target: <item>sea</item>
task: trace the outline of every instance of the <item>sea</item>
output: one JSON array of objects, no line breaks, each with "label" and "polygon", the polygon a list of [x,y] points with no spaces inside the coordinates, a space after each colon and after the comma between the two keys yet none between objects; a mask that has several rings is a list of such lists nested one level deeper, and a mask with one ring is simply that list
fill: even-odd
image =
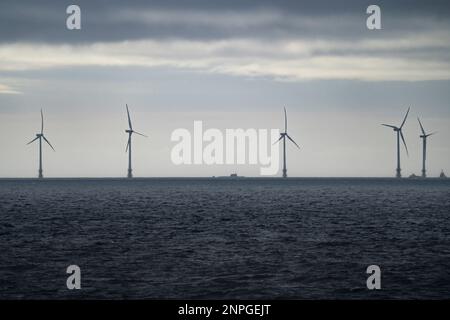
[{"label": "sea", "polygon": [[[0,179],[0,299],[450,299],[450,179],[326,178],[156,178],[104,179]],[[79,266],[81,289],[68,290],[69,265]],[[369,289],[367,268],[374,265],[380,268],[380,289]]]}]

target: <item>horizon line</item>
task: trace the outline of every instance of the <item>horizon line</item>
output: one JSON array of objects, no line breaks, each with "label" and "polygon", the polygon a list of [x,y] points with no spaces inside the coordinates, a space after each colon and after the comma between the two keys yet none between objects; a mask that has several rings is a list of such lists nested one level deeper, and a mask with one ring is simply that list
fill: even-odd
[{"label": "horizon line", "polygon": [[284,178],[281,176],[146,176],[129,178],[127,177],[82,177],[84,176],[76,177],[65,177],[62,176],[58,177],[46,177],[42,178],[34,177],[0,177],[0,180],[36,180],[40,181],[47,180],[70,180],[81,179],[92,180],[96,179],[125,180],[130,181],[134,180],[153,179],[217,179],[222,180],[226,179],[230,180],[253,179],[278,179],[282,180],[289,179],[381,179],[404,180],[418,180],[441,179],[446,179],[439,176],[428,176],[424,178],[420,176],[411,177],[407,176],[400,178],[389,176],[294,176]]}]

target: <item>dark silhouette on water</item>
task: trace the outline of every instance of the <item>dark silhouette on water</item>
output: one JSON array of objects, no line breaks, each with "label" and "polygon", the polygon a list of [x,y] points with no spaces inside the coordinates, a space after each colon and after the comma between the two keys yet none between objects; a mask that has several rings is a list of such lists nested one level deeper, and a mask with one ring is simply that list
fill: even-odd
[{"label": "dark silhouette on water", "polygon": [[131,138],[133,133],[135,133],[142,136],[147,137],[146,135],[140,133],[133,130],[129,111],[128,107],[126,104],[127,115],[128,117],[129,129],[125,130],[126,133],[128,133],[128,141],[126,149],[126,153],[128,151],[128,170],[127,177],[129,178],[133,178],[132,173],[131,154]]},{"label": "dark silhouette on water", "polygon": [[381,125],[392,128],[396,132],[397,136],[397,163],[396,176],[397,178],[401,178],[400,154],[400,138],[401,138],[405,147],[408,156],[408,150],[402,131],[402,129],[405,123],[410,110],[410,108],[408,108],[407,112],[401,125],[398,127],[392,125],[384,124]]},{"label": "dark silhouette on water", "polygon": [[426,133],[419,118],[418,117],[418,122],[419,122],[422,133],[422,135],[420,135],[421,140],[422,138],[423,144],[423,152],[422,171],[422,178],[426,178],[426,156],[427,138],[430,136],[435,134],[437,132],[434,132],[430,134],[426,134]]},{"label": "dark silhouette on water", "polygon": [[280,142],[278,141],[283,140],[283,178],[285,178],[287,177],[286,158],[286,137],[293,142],[300,150],[300,148],[296,142],[288,135],[287,130],[287,115],[286,110],[284,107],[285,121],[285,129],[283,133],[280,133],[280,137],[275,143]]},{"label": "dark silhouette on water", "polygon": [[26,145],[28,145],[35,141],[39,139],[39,163],[38,178],[43,178],[42,159],[42,139],[44,139],[51,148],[52,148],[54,152],[55,150],[51,144],[46,138],[43,133],[44,125],[43,112],[41,108],[41,132],[37,134],[36,133],[36,138],[35,138]]},{"label": "dark silhouette on water", "polygon": [[[236,173],[232,173],[228,176],[218,176],[217,178],[220,179],[241,179],[245,178],[244,176],[240,176]],[[217,177],[213,176],[213,178],[215,178]]]}]

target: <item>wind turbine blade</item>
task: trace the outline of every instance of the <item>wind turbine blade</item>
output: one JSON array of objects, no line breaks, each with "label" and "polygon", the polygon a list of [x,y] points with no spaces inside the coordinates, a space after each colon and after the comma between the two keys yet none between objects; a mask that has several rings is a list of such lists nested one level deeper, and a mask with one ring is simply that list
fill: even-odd
[{"label": "wind turbine blade", "polygon": [[136,131],[133,131],[133,133],[135,133],[144,137],[148,138],[149,137]]},{"label": "wind turbine blade", "polygon": [[400,130],[402,128],[405,123],[410,110],[410,107],[409,107],[402,123],[400,127]]},{"label": "wind turbine blade", "polygon": [[43,138],[47,143],[53,150],[54,152],[55,150],[51,144],[46,138],[45,136],[42,136]]},{"label": "wind turbine blade", "polygon": [[421,130],[424,136],[426,135],[425,131],[423,127],[419,118],[417,118],[420,125]]},{"label": "wind turbine blade", "polygon": [[285,131],[284,131],[286,134],[287,130],[287,114],[285,106],[284,108],[285,122]]},{"label": "wind turbine blade", "polygon": [[131,134],[130,133],[129,137],[126,148],[126,152],[128,152],[128,148],[129,148],[131,138]]},{"label": "wind turbine blade", "polygon": [[126,106],[127,112],[129,127],[129,129],[132,130],[132,127],[130,115],[127,103]]},{"label": "wind turbine blade", "polygon": [[280,138],[271,145],[273,145],[277,143],[278,142],[283,139],[283,135],[280,135]]},{"label": "wind turbine blade", "polygon": [[439,133],[437,131],[432,133],[431,133],[425,136],[428,137],[437,133]]},{"label": "wind turbine blade", "polygon": [[28,145],[37,140],[38,139],[40,138],[38,137],[35,138],[31,141],[28,143],[26,144]]},{"label": "wind turbine blade", "polygon": [[43,112],[41,108],[41,110],[41,134],[43,134],[44,125]]},{"label": "wind turbine blade", "polygon": [[395,126],[386,124],[381,124],[384,126],[389,127],[395,129],[399,129]]},{"label": "wind turbine blade", "polygon": [[300,149],[299,145],[288,135],[286,133],[286,137],[287,136],[290,141],[291,139],[291,143],[292,142]]},{"label": "wind turbine blade", "polygon": [[409,155],[409,154],[407,146],[403,135],[402,131],[400,131],[400,135],[406,150],[408,157]]}]

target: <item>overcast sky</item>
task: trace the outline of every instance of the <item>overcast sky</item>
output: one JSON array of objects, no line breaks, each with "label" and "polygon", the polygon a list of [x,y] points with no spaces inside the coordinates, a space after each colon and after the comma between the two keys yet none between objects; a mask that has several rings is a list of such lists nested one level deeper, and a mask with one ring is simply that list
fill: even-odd
[{"label": "overcast sky", "polygon": [[[402,149],[402,174],[421,173],[421,146],[417,116],[421,118],[426,131],[439,131],[428,142],[428,174],[437,176],[442,168],[450,173],[450,3],[446,1],[210,1],[26,1],[1,0],[0,6],[0,177],[33,177],[37,175],[38,144],[26,145],[40,129],[40,108],[44,110],[46,135],[57,151],[44,146],[44,175],[50,177],[125,176],[127,167],[125,102],[130,106],[135,129],[149,135],[148,139],[138,136],[133,137],[134,176],[197,176],[228,175],[232,172],[248,176],[259,176],[259,165],[208,166],[204,165],[176,166],[171,162],[170,153],[175,143],[170,141],[171,132],[179,127],[193,130],[193,120],[202,120],[205,128],[267,128],[283,128],[283,106],[288,110],[291,136],[301,145],[301,151],[288,145],[288,175],[293,176],[391,176],[395,175],[396,141],[394,133],[380,123],[399,125],[408,107],[412,110],[405,126],[405,136],[410,152],[408,158]],[[66,29],[66,7],[73,3],[81,7],[82,30]],[[368,30],[366,8],[375,3],[381,7],[382,30]]]}]

